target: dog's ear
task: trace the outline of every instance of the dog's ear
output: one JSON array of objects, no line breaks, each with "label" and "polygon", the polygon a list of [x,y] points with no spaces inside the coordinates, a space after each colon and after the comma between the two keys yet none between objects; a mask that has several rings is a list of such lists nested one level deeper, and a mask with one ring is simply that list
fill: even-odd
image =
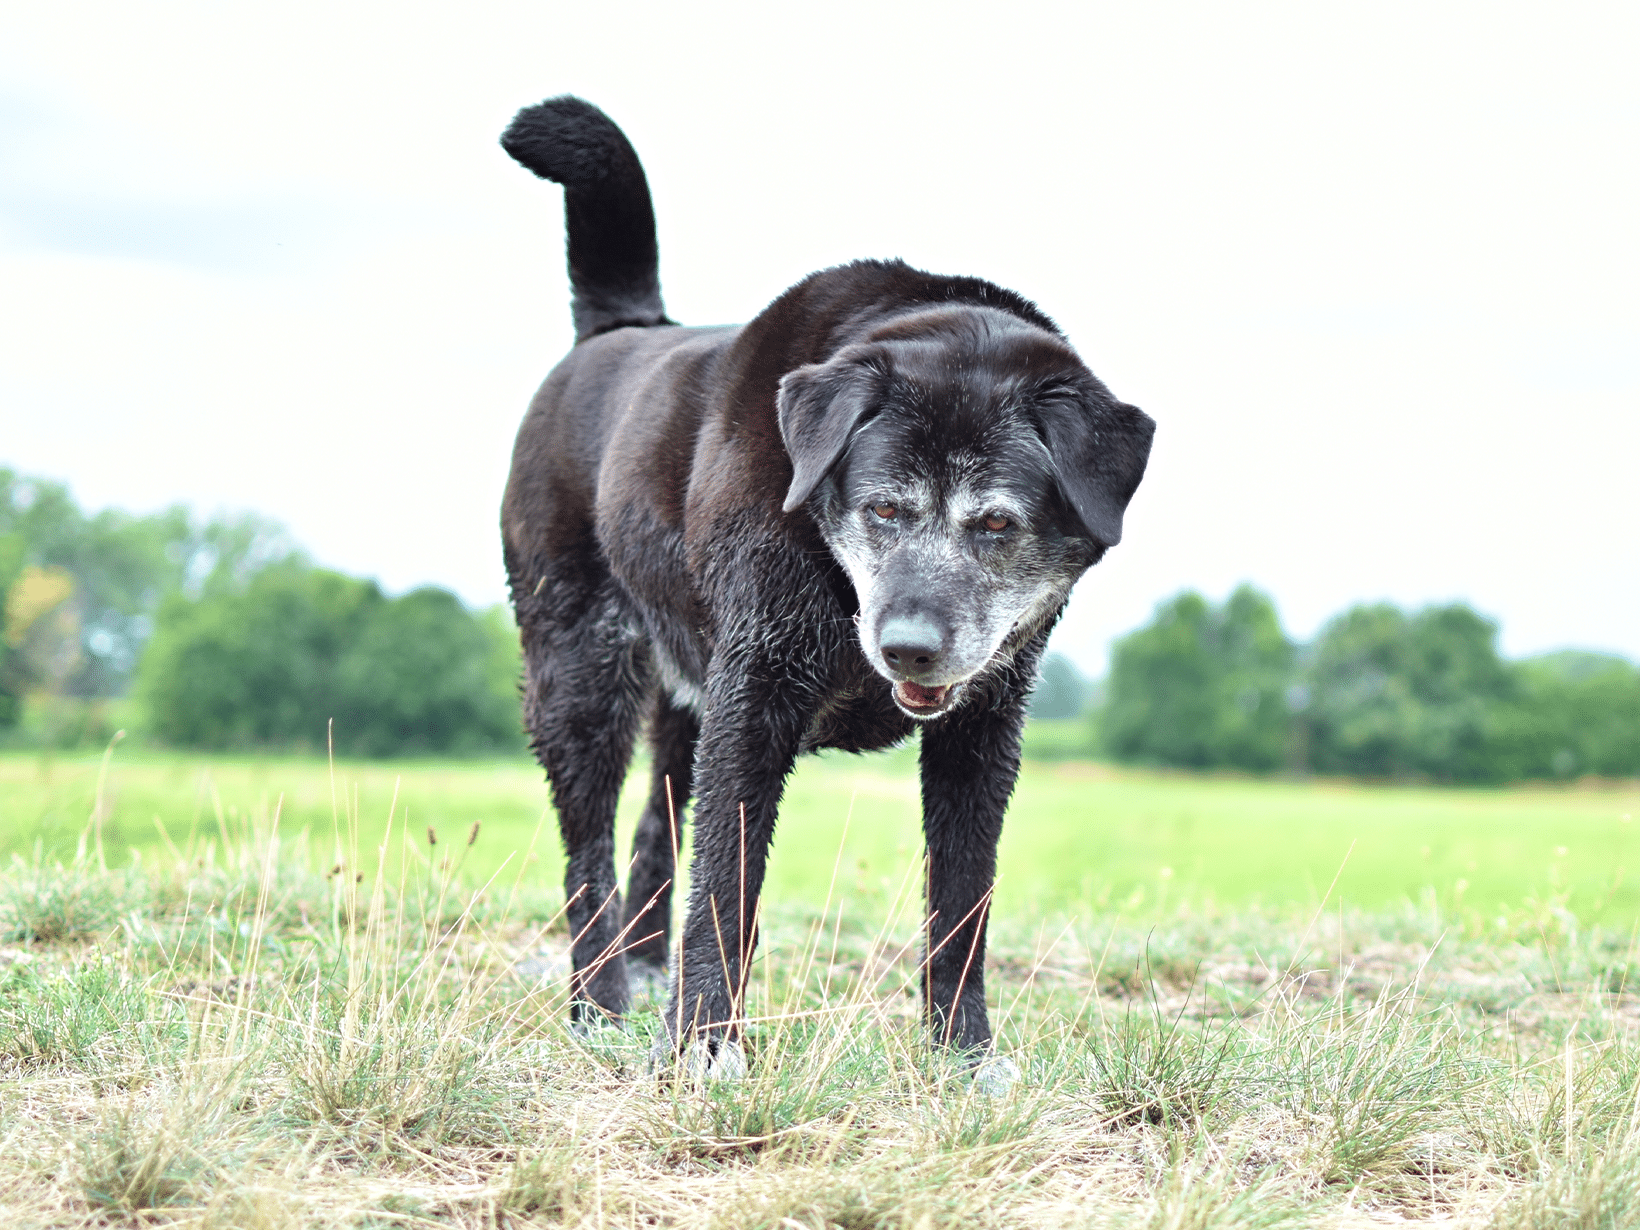
[{"label": "dog's ear", "polygon": [[801,507],[841,455],[854,428],[873,406],[880,386],[881,371],[857,358],[840,355],[827,363],[796,368],[781,379],[777,400],[778,420],[782,439],[792,463],[793,477],[782,509],[787,513]]},{"label": "dog's ear", "polygon": [[1137,408],[1117,401],[1096,381],[1093,387],[1061,390],[1039,401],[1039,417],[1057,481],[1091,538],[1108,548],[1121,540],[1123,514],[1144,474],[1155,429],[1154,420]]}]

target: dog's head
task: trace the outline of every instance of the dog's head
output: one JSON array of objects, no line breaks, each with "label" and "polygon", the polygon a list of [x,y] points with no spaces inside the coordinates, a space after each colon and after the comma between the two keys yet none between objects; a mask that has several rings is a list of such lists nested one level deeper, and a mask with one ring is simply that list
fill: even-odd
[{"label": "dog's head", "polygon": [[948,307],[902,319],[824,362],[790,371],[779,385],[779,424],[794,470],[784,509],[807,505],[858,593],[860,641],[869,663],[892,685],[895,702],[914,719],[936,718],[957,703],[965,683],[1000,661],[1059,611],[1077,578],[1121,538],[1122,515],[1143,474],[1155,425],[1146,414],[1113,398],[1060,337],[1012,316],[986,308]]}]

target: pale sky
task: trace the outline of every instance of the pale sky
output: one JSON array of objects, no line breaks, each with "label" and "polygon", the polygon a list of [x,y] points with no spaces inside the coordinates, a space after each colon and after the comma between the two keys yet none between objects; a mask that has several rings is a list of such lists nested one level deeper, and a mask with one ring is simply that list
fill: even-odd
[{"label": "pale sky", "polygon": [[1354,601],[1467,601],[1501,621],[1506,653],[1585,645],[1640,656],[1640,71],[1640,11],[1630,4],[681,4],[59,3],[9,7],[0,44],[0,464],[68,481],[82,505],[256,510],[283,521],[319,561],[401,589],[432,581],[484,605],[505,595],[495,520],[513,435],[531,392],[570,343],[560,193],[507,160],[495,140],[517,107],[568,91],[601,105],[634,140],[656,196],[665,302],[683,323],[742,322],[811,269],[859,257],[901,257],[936,272],[981,275],[1037,300],[1113,390],[1158,420],[1156,447],[1120,544],[1080,585],[1055,645],[1098,673],[1109,642],[1186,586],[1220,597],[1242,579],[1268,590],[1299,638]]}]

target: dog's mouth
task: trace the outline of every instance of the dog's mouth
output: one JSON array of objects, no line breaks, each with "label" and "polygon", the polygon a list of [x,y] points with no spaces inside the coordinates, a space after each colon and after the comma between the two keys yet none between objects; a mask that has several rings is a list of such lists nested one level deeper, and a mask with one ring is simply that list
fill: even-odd
[{"label": "dog's mouth", "polygon": [[928,687],[906,680],[895,683],[892,692],[895,702],[908,714],[917,718],[928,718],[938,715],[950,707],[958,686],[953,684]]}]

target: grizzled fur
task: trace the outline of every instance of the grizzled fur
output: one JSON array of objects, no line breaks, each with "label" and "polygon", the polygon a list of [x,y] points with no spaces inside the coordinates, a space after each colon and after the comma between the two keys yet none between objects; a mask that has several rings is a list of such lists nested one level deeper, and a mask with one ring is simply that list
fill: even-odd
[{"label": "grizzled fur", "polygon": [[[972,1053],[990,1045],[981,967],[997,840],[1018,767],[1020,731],[1042,648],[1076,579],[1120,539],[1122,514],[1143,473],[1154,424],[1106,391],[1044,314],[1019,296],[976,278],[933,276],[898,262],[864,261],[810,275],[743,327],[683,328],[666,321],[658,288],[653,214],[642,170],[624,135],[589,103],[562,97],[519,112],[502,143],[534,173],[563,184],[577,345],[541,386],[518,435],[502,516],[505,556],[526,662],[524,716],[549,779],[565,845],[577,1019],[619,1018],[629,1006],[628,963],[666,969],[678,819],[695,789],[692,885],[665,1015],[670,1045],[733,1039],[756,930],[757,904],[783,784],[800,752],[829,747],[860,751],[890,746],[919,729],[928,873],[925,1011],[938,1040]],[[654,753],[651,794],[639,825],[624,902],[617,882],[613,827],[617,795],[645,716]]]}]

